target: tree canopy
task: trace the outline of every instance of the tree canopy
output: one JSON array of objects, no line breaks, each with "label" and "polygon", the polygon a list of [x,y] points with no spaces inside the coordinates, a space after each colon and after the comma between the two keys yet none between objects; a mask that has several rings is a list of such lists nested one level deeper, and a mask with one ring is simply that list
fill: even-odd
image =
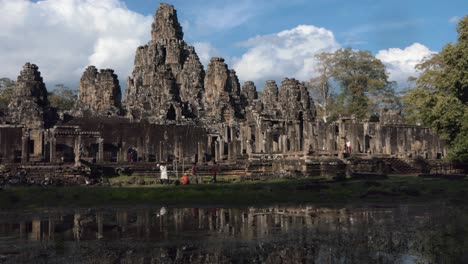
[{"label": "tree canopy", "polygon": [[71,89],[62,84],[56,84],[55,87],[54,91],[49,93],[48,97],[50,104],[50,106],[58,109],[66,111],[71,110],[74,106],[77,100],[78,96],[78,91],[76,90]]},{"label": "tree canopy", "polygon": [[[309,84],[313,95],[316,99],[324,117],[335,116],[339,113],[349,115],[353,114],[360,119],[367,117],[376,112],[387,104],[394,104],[397,100],[394,89],[394,83],[389,83],[384,64],[368,51],[361,51],[349,48],[345,49],[340,49],[332,53],[320,53],[315,56],[318,62],[316,69],[319,74],[317,78],[312,79]],[[335,95],[335,85],[339,88],[340,92]]]},{"label": "tree canopy", "polygon": [[1,78],[0,81],[0,109],[4,109],[8,108],[8,106],[11,100],[13,94],[13,90],[16,82],[8,78]]},{"label": "tree canopy", "polygon": [[457,28],[458,36],[456,44],[449,43],[445,46],[440,53],[434,55],[426,59],[415,67],[422,73],[416,80],[416,87],[408,92],[408,93],[403,99],[405,106],[405,110],[408,114],[406,118],[408,122],[429,126],[439,133],[443,139],[447,140],[451,148],[450,156],[452,160],[463,162],[468,160],[468,15],[462,18],[458,24]]}]

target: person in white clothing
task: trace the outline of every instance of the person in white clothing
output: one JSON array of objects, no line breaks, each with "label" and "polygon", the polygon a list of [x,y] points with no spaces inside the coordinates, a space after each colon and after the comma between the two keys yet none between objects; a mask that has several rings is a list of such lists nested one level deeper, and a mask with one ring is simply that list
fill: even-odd
[{"label": "person in white clothing", "polygon": [[167,165],[166,165],[163,163],[159,164],[156,165],[160,168],[161,175],[160,173],[160,180],[161,184],[169,183],[168,182]]}]

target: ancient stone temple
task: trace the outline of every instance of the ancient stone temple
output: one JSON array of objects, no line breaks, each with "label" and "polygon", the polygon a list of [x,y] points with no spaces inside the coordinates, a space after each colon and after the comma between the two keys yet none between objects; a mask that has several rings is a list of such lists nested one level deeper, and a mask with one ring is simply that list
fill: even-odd
[{"label": "ancient stone temple", "polygon": [[95,66],[89,66],[82,75],[79,88],[79,97],[75,109],[79,114],[89,113],[105,115],[119,115],[121,112],[121,91],[118,78],[112,69],[103,69],[99,71]]},{"label": "ancient stone temple", "polygon": [[12,100],[9,106],[10,117],[13,123],[24,124],[28,124],[28,127],[37,129],[44,128],[44,122],[48,111],[49,103],[47,97],[48,93],[40,73],[38,70],[38,65],[27,63],[23,67],[23,69],[17,79],[16,87],[15,87]]},{"label": "ancient stone temple", "polygon": [[0,142],[2,153],[0,153],[0,161],[4,159],[20,162],[26,162],[30,160],[42,160],[44,140],[43,135],[44,128],[48,128],[54,120],[53,114],[49,106],[48,93],[37,64],[26,63],[24,66],[17,79],[16,86],[13,93],[13,97],[8,110],[8,119],[12,125],[3,126],[2,132],[0,135]]},{"label": "ancient stone temple", "polygon": [[258,95],[256,87],[253,81],[247,81],[243,84],[241,92],[241,98],[244,107],[248,105],[253,105],[255,100],[259,99],[258,98]]},{"label": "ancient stone temple", "polygon": [[220,122],[233,123],[240,114],[239,106],[240,100],[240,85],[234,70],[229,70],[223,58],[212,58],[208,67],[204,83],[205,89],[203,97],[203,104],[205,112],[205,119],[218,123]]},{"label": "ancient stone temple", "polygon": [[180,121],[187,118],[192,119],[198,117],[201,106],[200,102],[203,90],[204,71],[194,48],[184,42],[182,28],[178,22],[177,13],[173,6],[166,4],[161,4],[155,14],[155,20],[152,25],[152,39],[148,44],[137,49],[132,76],[128,78],[125,101],[124,100],[127,116],[136,121],[147,120],[153,123],[164,123],[168,121]]},{"label": "ancient stone temple", "polygon": [[447,155],[444,142],[428,128],[403,124],[400,113],[392,111],[382,111],[379,121],[357,120],[353,117],[341,117],[335,122],[326,123],[317,118],[314,102],[304,84],[297,80],[286,78],[278,85],[274,80],[266,81],[260,96],[253,82],[247,80],[241,88],[236,72],[227,65],[223,58],[212,58],[205,71],[194,48],[183,40],[184,35],[174,6],[162,3],[156,12],[151,31],[152,38],[147,44],[136,49],[133,71],[128,79],[124,97],[121,104],[121,91],[116,74],[111,69],[99,70],[90,65],[85,71],[80,81],[79,99],[74,110],[58,118],[48,106],[47,91],[37,66],[33,64],[26,64],[20,74],[9,112],[3,114],[0,129],[0,162],[7,163],[47,162],[51,164],[72,164],[78,167],[86,161],[112,167],[141,165],[151,171],[155,163],[160,161],[188,164],[195,162],[205,165],[214,161],[228,169],[276,174],[280,171],[298,172],[311,177],[318,171],[310,169],[321,165],[324,160],[332,160],[331,164],[337,164],[349,158],[367,161],[377,159],[385,161],[398,158],[405,160],[416,158],[439,159]]}]

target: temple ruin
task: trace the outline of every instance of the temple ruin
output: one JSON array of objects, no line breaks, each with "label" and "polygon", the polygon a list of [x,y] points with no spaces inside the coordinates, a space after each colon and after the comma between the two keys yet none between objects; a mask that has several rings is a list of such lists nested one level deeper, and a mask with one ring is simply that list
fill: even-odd
[{"label": "temple ruin", "polygon": [[[69,164],[78,167],[84,161],[115,167],[125,164],[154,168],[154,164],[161,161],[183,164],[197,163],[201,166],[214,161],[226,169],[250,171],[277,172],[298,171],[301,175],[314,176],[321,164],[328,160],[346,163],[348,159],[368,161],[378,159],[388,162],[394,159],[409,160],[417,157],[427,159],[441,159],[447,155],[444,142],[427,127],[405,125],[398,112],[382,110],[380,120],[360,122],[353,117],[341,117],[337,122],[327,123],[317,117],[314,103],[304,83],[294,79],[285,79],[280,83],[270,80],[265,83],[261,95],[257,93],[258,84],[248,81],[241,85],[235,71],[226,64],[223,58],[212,58],[206,70],[201,63],[194,47],[187,44],[174,6],[162,3],[157,9],[151,31],[151,39],[147,44],[136,49],[133,72],[128,79],[123,99],[117,75],[110,69],[99,70],[91,65],[84,72],[79,84],[79,98],[73,110],[67,112],[50,107],[47,97],[47,91],[37,65],[26,63],[18,78],[13,99],[8,110],[0,119],[0,163],[34,167]],[[128,156],[130,150],[137,153],[136,160]]]}]

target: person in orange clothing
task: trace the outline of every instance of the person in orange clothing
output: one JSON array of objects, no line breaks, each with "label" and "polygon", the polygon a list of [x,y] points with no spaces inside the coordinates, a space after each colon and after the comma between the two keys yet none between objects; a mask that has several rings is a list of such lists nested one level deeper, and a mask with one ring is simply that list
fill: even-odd
[{"label": "person in orange clothing", "polygon": [[187,174],[184,174],[181,178],[181,184],[184,185],[188,185],[190,183],[189,178]]}]

